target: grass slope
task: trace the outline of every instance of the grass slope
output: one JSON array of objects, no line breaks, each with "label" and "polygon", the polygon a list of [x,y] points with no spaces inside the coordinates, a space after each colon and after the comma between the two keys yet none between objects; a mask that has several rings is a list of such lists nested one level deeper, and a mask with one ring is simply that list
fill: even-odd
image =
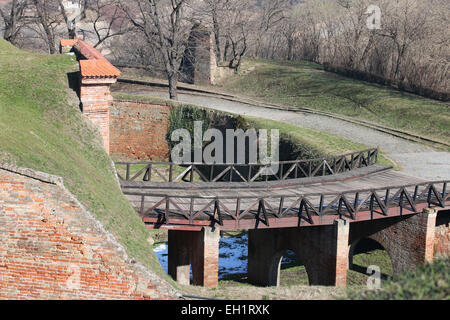
[{"label": "grass slope", "polygon": [[435,260],[434,264],[425,264],[412,271],[407,272],[396,278],[384,284],[380,290],[350,291],[349,296],[350,299],[386,300],[450,300],[450,258]]},{"label": "grass slope", "polygon": [[19,50],[0,38],[0,162],[11,163],[60,176],[62,176],[67,187],[127,249],[129,255],[151,268],[161,275],[165,275],[148,241],[149,233],[124,196],[114,178],[110,159],[104,151],[98,134],[82,117],[77,105],[77,99],[70,98],[73,94],[68,87],[67,73],[79,70],[75,60],[68,56],[60,56],[40,55]]},{"label": "grass slope", "polygon": [[366,120],[429,137],[442,141],[447,141],[450,137],[450,109],[448,104],[402,92],[379,85],[340,76],[336,74],[324,71],[320,65],[307,62],[286,62],[263,60],[244,60],[242,67],[243,73],[226,79],[220,85],[224,90],[272,103],[301,107],[307,107],[343,115],[359,119]]}]

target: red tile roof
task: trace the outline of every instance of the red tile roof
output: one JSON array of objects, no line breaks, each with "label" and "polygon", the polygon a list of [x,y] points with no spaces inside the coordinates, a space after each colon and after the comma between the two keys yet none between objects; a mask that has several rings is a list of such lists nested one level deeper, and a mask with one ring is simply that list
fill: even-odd
[{"label": "red tile roof", "polygon": [[81,77],[86,77],[106,77],[108,78],[113,77],[117,77],[120,75],[120,71],[111,64],[106,60],[80,60]]},{"label": "red tile roof", "polygon": [[108,61],[99,51],[89,44],[82,40],[76,39],[74,40],[61,40],[61,46],[73,46],[86,60],[80,60],[80,69],[82,78],[117,78],[122,73]]},{"label": "red tile roof", "polygon": [[86,42],[81,40],[78,40],[76,44],[74,45],[75,49],[79,51],[86,59],[91,60],[106,60],[102,54],[96,49],[92,46]]},{"label": "red tile roof", "polygon": [[65,39],[61,40],[61,46],[64,47],[69,46],[73,47],[78,41],[78,39]]}]

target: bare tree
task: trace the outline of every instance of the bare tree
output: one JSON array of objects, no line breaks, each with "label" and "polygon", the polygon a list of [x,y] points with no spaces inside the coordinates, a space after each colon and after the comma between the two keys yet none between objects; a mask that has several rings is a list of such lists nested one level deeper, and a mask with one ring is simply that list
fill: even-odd
[{"label": "bare tree", "polygon": [[257,13],[251,10],[251,6],[255,4],[251,1],[230,0],[226,2],[224,7],[225,13],[222,18],[222,36],[224,40],[223,56],[225,61],[229,61],[229,67],[237,69],[241,65],[241,60],[249,48],[250,43],[253,42],[252,36],[254,36],[255,20]]},{"label": "bare tree", "polygon": [[94,46],[95,47],[102,45],[105,41],[114,37],[123,36],[132,30],[128,21],[126,14],[122,9],[118,0],[90,0],[87,5],[84,16],[83,23],[88,26],[84,31],[88,36],[92,34],[92,39],[95,39]]},{"label": "bare tree", "polygon": [[166,1],[148,0],[146,1],[134,0],[132,1],[122,1],[121,6],[133,26],[143,34],[149,46],[155,46],[159,53],[163,61],[169,85],[169,93],[170,99],[177,100],[177,85],[179,74],[179,70],[191,28],[193,24],[192,12],[185,12],[190,10],[187,4],[190,0],[174,0]]},{"label": "bare tree", "polygon": [[57,53],[56,39],[57,33],[56,29],[60,26],[63,19],[55,9],[58,5],[58,3],[54,1],[48,0],[32,0],[32,4],[33,4],[36,11],[36,23],[39,28],[42,28],[38,32],[46,43],[49,53],[53,54]]},{"label": "bare tree", "polygon": [[231,68],[238,68],[242,58],[258,41],[259,36],[258,32],[263,33],[275,23],[276,23],[282,10],[276,6],[286,0],[277,0],[273,2],[265,0],[258,4],[259,1],[253,0],[204,0],[203,5],[196,8],[202,18],[203,23],[210,27],[214,35],[215,43],[216,59],[218,63],[227,62]]},{"label": "bare tree", "polygon": [[223,62],[225,58],[223,54],[221,42],[222,36],[222,29],[223,25],[221,22],[221,18],[225,14],[225,10],[226,4],[229,0],[204,0],[204,5],[199,8],[199,13],[201,17],[205,20],[210,19],[211,21],[212,31],[214,35],[216,59],[218,63]]},{"label": "bare tree", "polygon": [[24,14],[25,10],[29,4],[27,0],[13,0],[10,5],[3,8],[0,7],[0,15],[3,20],[5,25],[3,38],[8,41],[14,44],[24,24]]},{"label": "bare tree", "polygon": [[284,21],[288,15],[287,11],[292,8],[289,0],[263,0],[260,2],[259,17],[259,21],[258,26],[256,32],[257,33],[255,47],[255,55],[260,56],[261,44],[265,34],[269,32],[273,28]]}]

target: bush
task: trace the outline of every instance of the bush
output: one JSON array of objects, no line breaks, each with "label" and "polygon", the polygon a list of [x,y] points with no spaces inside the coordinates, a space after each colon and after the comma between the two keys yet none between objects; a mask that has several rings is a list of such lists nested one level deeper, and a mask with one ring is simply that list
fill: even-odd
[{"label": "bush", "polygon": [[450,300],[450,258],[435,260],[434,264],[425,264],[414,270],[405,273],[385,284],[383,288],[378,290],[352,291],[348,292],[348,298],[353,299],[382,300]]}]

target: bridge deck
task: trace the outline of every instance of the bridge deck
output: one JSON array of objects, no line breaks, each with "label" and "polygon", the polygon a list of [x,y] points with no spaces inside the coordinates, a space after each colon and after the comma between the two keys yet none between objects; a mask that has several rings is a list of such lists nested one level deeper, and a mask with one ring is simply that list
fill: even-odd
[{"label": "bridge deck", "polygon": [[448,194],[445,181],[431,184],[424,180],[399,173],[380,165],[374,165],[331,176],[316,177],[281,181],[245,183],[159,183],[142,181],[138,182],[122,181],[122,189],[133,206],[140,214],[149,227],[172,227],[209,225],[211,221],[219,223],[226,229],[232,229],[262,227],[282,227],[286,226],[331,224],[338,217],[347,217],[351,220],[357,221],[418,212],[420,208],[432,203],[444,207],[448,205]]}]

